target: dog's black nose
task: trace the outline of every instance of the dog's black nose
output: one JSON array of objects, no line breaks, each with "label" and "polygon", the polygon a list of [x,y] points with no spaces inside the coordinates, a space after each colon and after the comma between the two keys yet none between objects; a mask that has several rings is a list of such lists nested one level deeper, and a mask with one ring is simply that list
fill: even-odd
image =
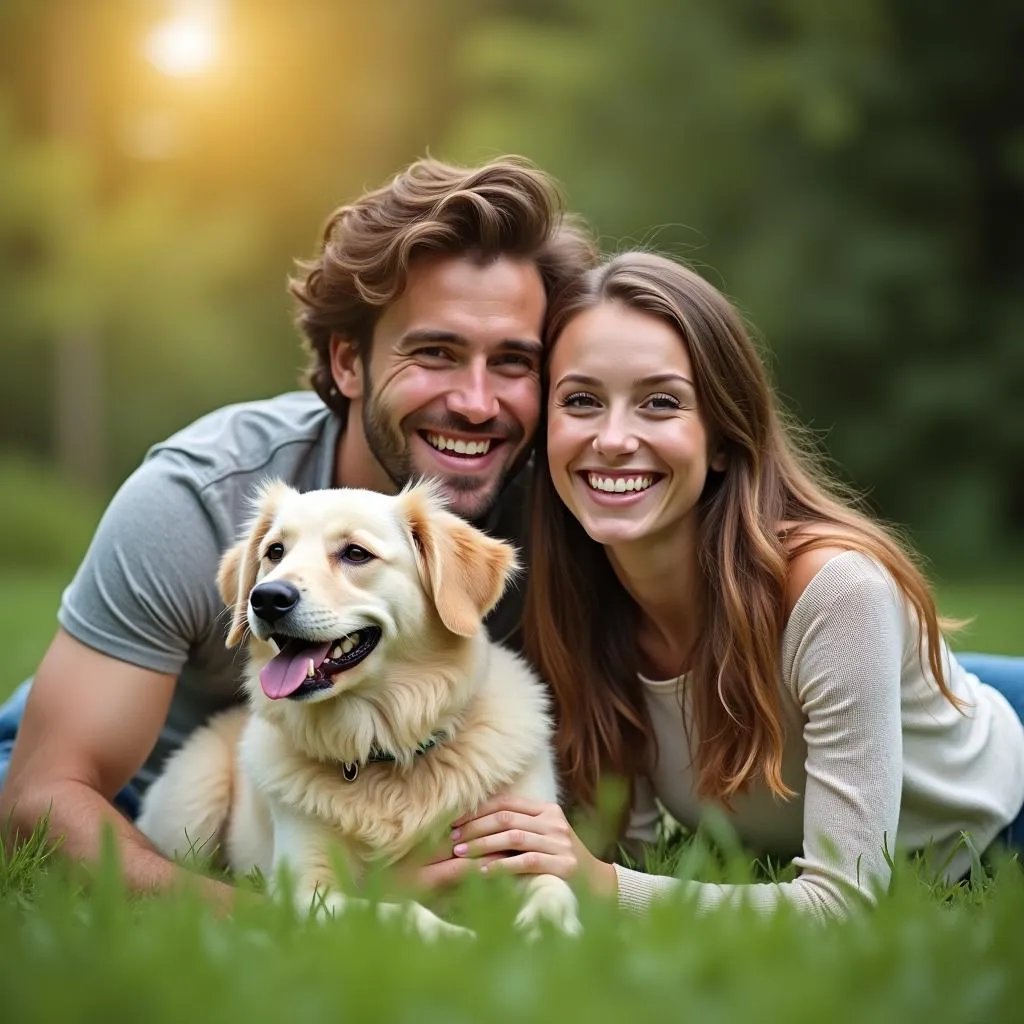
[{"label": "dog's black nose", "polygon": [[291,583],[284,581],[270,581],[257,586],[250,592],[250,603],[254,614],[265,622],[274,623],[294,608],[300,600],[300,591]]}]

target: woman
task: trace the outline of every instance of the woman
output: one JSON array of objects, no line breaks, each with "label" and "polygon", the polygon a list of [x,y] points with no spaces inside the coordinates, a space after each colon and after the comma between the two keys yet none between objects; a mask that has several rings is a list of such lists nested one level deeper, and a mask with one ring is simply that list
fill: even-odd
[{"label": "woman", "polygon": [[[596,269],[552,311],[546,443],[537,460],[526,634],[529,654],[554,689],[558,713],[558,746],[569,803],[592,804],[603,775],[627,779],[633,800],[627,836],[654,839],[655,797],[683,824],[695,825],[708,802],[723,807],[745,846],[777,855],[796,855],[797,880],[782,884],[731,886],[679,882],[603,863],[586,851],[557,807],[504,798],[454,826],[455,857],[488,857],[488,872],[582,874],[597,891],[616,892],[621,905],[638,908],[683,883],[705,908],[744,893],[761,907],[786,901],[823,915],[839,914],[854,900],[870,902],[889,884],[888,851],[932,847],[954,878],[969,868],[962,830],[982,849],[1002,836],[1024,846],[1024,671],[1008,679],[1008,698],[964,670],[945,645],[932,595],[910,556],[891,533],[851,507],[798,444],[777,408],[762,365],[734,308],[702,278],[666,258],[629,252]],[[500,850],[517,851],[503,860],[490,860]]]}]

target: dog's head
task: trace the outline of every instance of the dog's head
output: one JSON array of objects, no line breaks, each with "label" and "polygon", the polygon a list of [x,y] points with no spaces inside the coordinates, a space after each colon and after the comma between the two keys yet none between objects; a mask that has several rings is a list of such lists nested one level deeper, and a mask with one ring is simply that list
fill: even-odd
[{"label": "dog's head", "polygon": [[371,678],[380,659],[413,656],[431,643],[457,644],[477,635],[484,616],[498,601],[515,567],[514,550],[446,511],[437,492],[427,484],[412,487],[393,497],[353,488],[300,493],[279,482],[263,487],[255,500],[255,514],[246,536],[222,557],[217,581],[232,618],[226,644],[236,646],[249,628],[253,681],[270,700],[324,701]]}]

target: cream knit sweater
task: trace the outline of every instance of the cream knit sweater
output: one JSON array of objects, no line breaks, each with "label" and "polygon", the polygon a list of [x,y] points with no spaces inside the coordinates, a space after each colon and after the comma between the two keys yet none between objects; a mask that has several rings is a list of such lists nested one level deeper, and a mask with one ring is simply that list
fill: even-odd
[{"label": "cream knit sweater", "polygon": [[[956,879],[969,869],[968,851],[957,845],[962,830],[970,833],[977,848],[983,850],[1018,813],[1024,800],[1024,727],[1004,697],[964,670],[946,650],[950,687],[972,705],[964,716],[943,697],[919,654],[916,621],[888,572],[861,552],[845,552],[830,559],[804,589],[783,632],[781,658],[781,703],[785,732],[783,779],[798,796],[782,802],[760,785],[736,800],[730,820],[743,844],[760,852],[795,858],[800,875],[790,883],[734,886],[680,881],[617,867],[619,906],[640,911],[655,898],[685,887],[703,910],[740,896],[765,909],[786,901],[823,917],[840,914],[854,901],[872,902],[890,881],[885,849],[919,849],[932,842],[936,865],[952,854],[946,876]],[[682,680],[654,681],[641,678],[660,753],[649,783],[639,784],[627,837],[653,841],[658,815],[654,797],[683,825],[695,827],[701,816],[679,694]]]}]

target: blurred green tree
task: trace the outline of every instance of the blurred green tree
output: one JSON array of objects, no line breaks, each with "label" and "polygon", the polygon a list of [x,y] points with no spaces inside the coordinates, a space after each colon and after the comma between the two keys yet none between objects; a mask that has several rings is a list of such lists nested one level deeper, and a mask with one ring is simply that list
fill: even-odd
[{"label": "blurred green tree", "polygon": [[128,473],[146,447],[214,405],[291,388],[302,360],[284,287],[293,257],[309,251],[329,210],[429,149],[436,156],[470,161],[520,151],[563,179],[571,201],[601,231],[606,249],[641,244],[680,254],[730,294],[768,341],[780,392],[882,513],[908,525],[942,570],[987,569],[1024,557],[1024,254],[1024,80],[1017,68],[1024,41],[1024,8],[995,0],[943,7],[920,0],[868,0],[849,6],[806,0],[742,0],[713,6],[690,0],[437,0],[382,0],[379,4],[225,1],[217,66],[192,82],[169,81],[144,63],[140,40],[169,7],[167,0],[92,0],[73,37],[91,110],[88,141],[52,139],[53,31],[69,13],[71,0],[9,0],[0,7],[0,328],[6,359],[0,382],[0,445],[54,458],[55,338],[86,328],[100,348],[107,489]]},{"label": "blurred green tree", "polygon": [[676,0],[561,0],[543,5],[492,1],[463,34],[456,61],[463,98],[445,150],[469,161],[504,148],[525,151],[565,180],[573,202],[601,228],[608,249],[640,244],[679,254],[731,295],[770,342],[777,382],[800,417],[827,438],[827,450],[883,514],[912,526],[920,544],[945,567],[960,570],[1020,553],[1024,536],[1024,306],[1020,239],[1024,217],[1024,79],[1019,75],[1024,9],[992,0],[940,9],[922,0],[871,0],[855,5],[827,5],[805,0],[710,5]]}]

